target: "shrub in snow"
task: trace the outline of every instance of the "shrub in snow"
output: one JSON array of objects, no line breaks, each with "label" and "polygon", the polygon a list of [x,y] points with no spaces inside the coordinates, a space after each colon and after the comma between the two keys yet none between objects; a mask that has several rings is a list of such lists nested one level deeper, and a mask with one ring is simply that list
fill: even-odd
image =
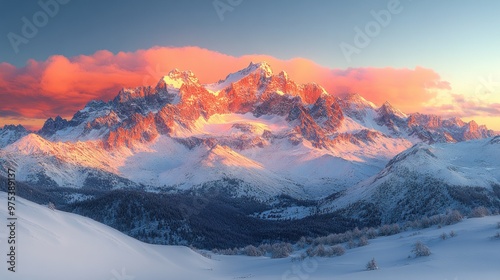
[{"label": "shrub in snow", "polygon": [[217,250],[217,253],[223,255],[236,255],[238,252],[239,251],[235,248],[232,249],[230,248],[226,249],[223,249]]},{"label": "shrub in snow", "polygon": [[262,252],[264,253],[262,254],[265,254],[269,252],[271,252],[272,248],[270,244],[266,243],[264,244],[262,244],[258,246],[258,250]]},{"label": "shrub in snow", "polygon": [[293,248],[291,244],[289,243],[282,242],[282,243],[273,244],[271,250],[271,257],[274,258],[285,258],[289,256],[293,251]]},{"label": "shrub in snow", "polygon": [[462,214],[457,210],[454,210],[452,211],[446,215],[444,223],[448,225],[455,224],[461,221],[463,218]]},{"label": "shrub in snow", "polygon": [[329,234],[325,239],[325,243],[329,245],[333,245],[337,244],[342,243],[341,236],[340,234]]},{"label": "shrub in snow", "polygon": [[374,258],[371,259],[373,260],[370,260],[366,266],[366,269],[369,270],[377,270],[378,268],[378,266]]},{"label": "shrub in snow", "polygon": [[383,236],[387,236],[396,234],[400,232],[401,230],[400,226],[398,224],[394,224],[390,225],[387,224],[382,226],[379,229],[379,235]]},{"label": "shrub in snow", "polygon": [[442,233],[440,236],[440,237],[442,240],[446,240],[448,237],[449,236],[445,233]]},{"label": "shrub in snow", "polygon": [[313,245],[325,244],[327,239],[327,237],[323,237],[325,236],[321,237],[318,237],[313,240]]},{"label": "shrub in snow", "polygon": [[359,240],[358,245],[359,247],[366,246],[369,244],[368,239],[366,236],[362,236]]},{"label": "shrub in snow", "polygon": [[432,225],[431,220],[427,217],[425,217],[421,219],[419,224],[420,224],[421,229],[422,228],[427,228],[431,226]]},{"label": "shrub in snow", "polygon": [[306,255],[309,257],[323,257],[340,256],[344,254],[345,250],[343,246],[339,245],[332,246],[330,247],[326,247],[321,244],[315,247],[311,247],[306,250]]},{"label": "shrub in snow", "polygon": [[363,233],[362,232],[357,226],[352,232],[352,234],[354,238],[358,238],[362,236]]},{"label": "shrub in snow", "polygon": [[305,237],[303,236],[302,236],[297,243],[297,246],[300,248],[305,248],[307,243],[307,241]]},{"label": "shrub in snow", "polygon": [[392,230],[390,225],[384,224],[386,225],[381,226],[379,229],[379,235],[383,236],[387,236],[391,234],[391,230]]},{"label": "shrub in snow", "polygon": [[392,225],[391,226],[391,234],[393,234],[393,235],[401,232],[401,229],[399,225],[398,224],[394,224]]},{"label": "shrub in snow", "polygon": [[331,247],[332,253],[332,254],[336,256],[340,256],[344,254],[345,254],[345,250],[343,246],[339,245],[336,245]]},{"label": "shrub in snow", "polygon": [[347,245],[348,249],[352,249],[357,247],[356,244],[353,239],[351,239],[349,240]]},{"label": "shrub in snow", "polygon": [[342,238],[343,242],[345,242],[354,238],[353,236],[353,232],[349,230],[342,234],[340,234],[341,240]]},{"label": "shrub in snow", "polygon": [[318,245],[313,252],[313,255],[320,257],[331,257],[333,254],[331,249],[330,248],[326,248],[322,245]]},{"label": "shrub in snow", "polygon": [[455,231],[451,230],[449,234],[450,237],[455,237],[457,235]]},{"label": "shrub in snow", "polygon": [[500,239],[500,232],[498,232],[492,237],[495,239]]},{"label": "shrub in snow", "polygon": [[482,206],[481,206],[474,208],[471,212],[470,216],[473,217],[482,217],[490,215],[490,211],[486,208]]},{"label": "shrub in snow", "polygon": [[54,211],[56,208],[54,203],[50,202],[48,204],[48,208]]},{"label": "shrub in snow", "polygon": [[368,238],[369,239],[373,239],[377,237],[377,231],[373,228],[369,228],[366,233],[366,234]]},{"label": "shrub in snow", "polygon": [[243,250],[245,255],[250,256],[261,256],[265,253],[261,251],[254,246],[252,245],[247,245]]},{"label": "shrub in snow", "polygon": [[320,244],[320,245],[317,246],[313,252],[313,255],[321,257],[326,257],[330,256],[328,251],[327,250],[324,246]]},{"label": "shrub in snow", "polygon": [[416,257],[420,257],[427,256],[431,255],[431,252],[429,248],[420,241],[418,241],[414,244],[413,248],[414,247],[412,251],[415,255]]}]

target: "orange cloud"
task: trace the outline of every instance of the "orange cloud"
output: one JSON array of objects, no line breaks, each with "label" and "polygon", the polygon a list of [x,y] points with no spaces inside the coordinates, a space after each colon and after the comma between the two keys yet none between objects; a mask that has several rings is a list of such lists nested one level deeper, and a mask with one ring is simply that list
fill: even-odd
[{"label": "orange cloud", "polygon": [[345,70],[332,70],[328,81],[325,85],[329,90],[335,94],[339,94],[351,92],[356,92],[373,102],[379,104],[388,101],[403,111],[410,112],[420,109],[422,104],[434,98],[439,90],[447,90],[451,89],[449,83],[441,80],[440,76],[432,70],[419,67],[412,70],[408,69],[382,68],[352,68]]},{"label": "orange cloud", "polygon": [[414,69],[374,68],[351,68],[343,70],[323,67],[309,60],[301,58],[282,60],[266,55],[248,55],[236,57],[197,47],[155,47],[150,49],[131,52],[120,52],[116,54],[103,50],[90,55],[82,55],[68,58],[57,54],[44,61],[29,60],[25,67],[18,68],[6,63],[0,63],[0,124],[8,118],[24,118],[41,119],[60,115],[68,118],[92,99],[111,100],[121,88],[143,85],[155,85],[160,78],[174,68],[193,71],[202,83],[211,83],[225,78],[227,74],[244,68],[251,62],[267,61],[276,73],[285,70],[293,80],[299,83],[315,82],[326,88],[331,94],[340,95],[350,92],[356,92],[377,104],[388,101],[405,111],[415,111],[425,102],[434,97],[437,90],[450,88],[449,84],[441,79],[434,70],[418,67]]}]

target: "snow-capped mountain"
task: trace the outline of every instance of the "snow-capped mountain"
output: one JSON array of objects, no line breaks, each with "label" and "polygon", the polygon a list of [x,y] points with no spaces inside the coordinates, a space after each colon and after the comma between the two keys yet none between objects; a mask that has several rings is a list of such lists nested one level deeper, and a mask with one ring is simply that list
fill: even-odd
[{"label": "snow-capped mountain", "polygon": [[483,206],[494,209],[500,208],[500,174],[499,170],[500,146],[500,136],[490,139],[486,139],[450,144],[444,143],[432,144],[420,143],[394,157],[381,172],[349,189],[334,199],[328,200],[320,207],[327,212],[337,209],[343,209],[356,208],[357,211],[368,206],[375,212],[379,212],[383,222],[389,222],[414,219],[423,215],[432,215],[444,212],[449,209],[459,209],[463,212],[467,212],[474,207]]},{"label": "snow-capped mountain", "polygon": [[11,144],[25,136],[30,133],[21,125],[6,125],[2,128],[0,128],[0,148],[2,148],[10,144]]},{"label": "snow-capped mountain", "polygon": [[15,137],[0,130],[0,143],[7,143],[0,151],[0,165],[17,167],[20,180],[40,184],[78,188],[100,185],[106,185],[105,189],[127,187],[161,190],[171,187],[182,190],[198,187],[207,182],[228,178],[241,179],[245,184],[234,193],[267,198],[282,194],[314,199],[343,191],[380,172],[393,157],[420,142],[431,143],[457,142],[494,136],[493,132],[473,122],[466,123],[456,119],[444,120],[439,117],[419,114],[407,115],[385,102],[380,108],[355,93],[339,98],[330,95],[318,84],[297,84],[284,72],[275,75],[267,63],[252,64],[214,84],[201,84],[193,72],[174,69],[154,86],[146,86],[121,90],[115,98],[109,102],[91,101],[69,121],[59,117],[48,119],[38,134],[17,133]]}]

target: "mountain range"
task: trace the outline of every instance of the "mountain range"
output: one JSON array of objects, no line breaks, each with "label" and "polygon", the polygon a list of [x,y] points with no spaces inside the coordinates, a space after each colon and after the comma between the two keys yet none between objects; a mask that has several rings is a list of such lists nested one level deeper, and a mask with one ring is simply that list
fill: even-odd
[{"label": "mountain range", "polygon": [[[69,120],[58,117],[48,119],[38,132],[29,132],[21,126],[6,126],[0,130],[0,175],[4,176],[8,167],[15,167],[19,181],[42,188],[64,189],[68,193],[84,190],[109,191],[123,189],[151,193],[175,193],[220,188],[235,198],[247,197],[273,207],[253,215],[260,219],[298,219],[317,214],[341,213],[361,219],[376,216],[378,221],[398,221],[416,218],[424,214],[437,214],[452,208],[465,211],[479,205],[494,208],[500,206],[499,140],[495,132],[474,122],[417,113],[407,115],[387,102],[379,107],[355,93],[347,93],[342,97],[332,96],[318,84],[297,84],[284,72],[274,74],[269,65],[264,62],[250,65],[213,84],[201,84],[193,72],[174,69],[155,85],[123,89],[111,101],[92,100]],[[91,194],[64,197],[65,204],[96,198]],[[292,203],[279,204],[283,195],[295,200],[308,201],[307,205]]]}]

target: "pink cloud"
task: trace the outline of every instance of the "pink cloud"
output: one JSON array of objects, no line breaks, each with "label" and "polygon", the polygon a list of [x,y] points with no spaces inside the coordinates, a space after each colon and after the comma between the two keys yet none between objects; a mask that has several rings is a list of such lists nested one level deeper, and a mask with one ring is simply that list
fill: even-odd
[{"label": "pink cloud", "polygon": [[248,55],[236,57],[197,47],[172,48],[168,47],[155,47],[150,49],[131,52],[120,52],[116,54],[103,50],[90,55],[82,55],[68,58],[57,54],[44,61],[29,60],[25,66],[18,68],[6,63],[0,63],[0,118],[10,117],[41,119],[59,115],[69,117],[92,99],[111,100],[122,87],[134,87],[145,84],[154,85],[164,75],[174,68],[193,71],[202,83],[211,83],[224,78],[228,74],[244,68],[251,62],[267,61],[276,73],[285,70],[293,80],[299,83],[315,82],[323,86],[330,94],[341,95],[350,92],[357,92],[369,100],[379,105],[387,100],[404,111],[417,111],[427,101],[435,97],[437,89],[450,89],[449,83],[443,81],[435,71],[419,67],[412,69],[378,68],[351,68],[343,70],[326,68],[306,59],[296,58],[289,60],[282,60],[266,55]]}]

